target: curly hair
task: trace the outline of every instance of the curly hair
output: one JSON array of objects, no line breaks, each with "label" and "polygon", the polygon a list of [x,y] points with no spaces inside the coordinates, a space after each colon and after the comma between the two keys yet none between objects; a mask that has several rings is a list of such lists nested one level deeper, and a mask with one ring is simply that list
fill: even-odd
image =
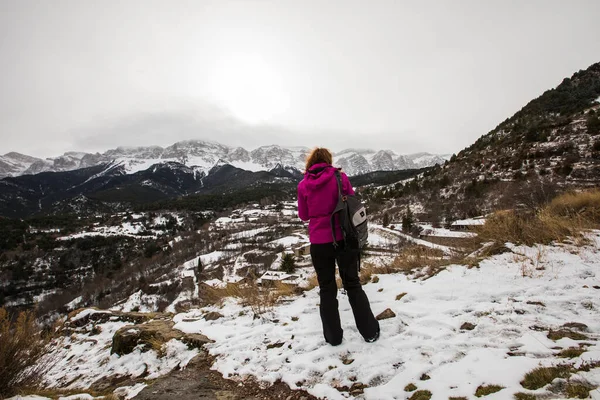
[{"label": "curly hair", "polygon": [[318,163],[323,163],[332,164],[333,160],[331,152],[328,149],[316,147],[309,153],[306,159],[306,172],[314,165]]}]

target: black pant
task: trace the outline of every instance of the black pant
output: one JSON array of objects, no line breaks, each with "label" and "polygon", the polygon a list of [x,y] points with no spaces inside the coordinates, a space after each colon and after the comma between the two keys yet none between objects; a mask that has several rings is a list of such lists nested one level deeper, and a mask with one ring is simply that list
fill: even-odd
[{"label": "black pant", "polygon": [[325,340],[334,346],[341,343],[343,335],[338,307],[335,267],[336,261],[339,268],[344,288],[347,293],[354,316],[356,325],[363,338],[368,339],[374,337],[379,330],[379,324],[372,313],[368,299],[359,281],[358,269],[359,257],[357,253],[344,251],[343,243],[336,249],[331,242],[326,244],[311,244],[311,258],[316,271],[320,289],[320,312]]}]

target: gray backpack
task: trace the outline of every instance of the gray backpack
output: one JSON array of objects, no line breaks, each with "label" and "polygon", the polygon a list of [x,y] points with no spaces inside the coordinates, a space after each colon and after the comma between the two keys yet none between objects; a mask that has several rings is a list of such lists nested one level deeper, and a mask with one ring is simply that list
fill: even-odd
[{"label": "gray backpack", "polygon": [[331,216],[331,224],[334,247],[338,245],[336,240],[335,229],[335,216],[339,214],[339,220],[344,238],[346,250],[352,250],[360,252],[367,245],[368,235],[368,230],[366,209],[358,197],[351,195],[344,195],[342,192],[342,186],[339,168],[335,173],[337,179],[339,198],[338,202]]}]

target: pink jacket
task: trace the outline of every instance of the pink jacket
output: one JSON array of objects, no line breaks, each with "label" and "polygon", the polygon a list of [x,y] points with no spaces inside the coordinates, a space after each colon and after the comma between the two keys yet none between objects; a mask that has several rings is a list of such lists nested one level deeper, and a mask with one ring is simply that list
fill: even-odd
[{"label": "pink jacket", "polygon": [[[313,165],[305,174],[305,178],[298,184],[298,217],[304,221],[310,220],[308,229],[309,233],[310,242],[314,244],[331,243],[333,242],[330,220],[331,214],[337,205],[338,199],[338,190],[337,181],[335,175],[336,168],[329,164],[323,163]],[[345,173],[341,172],[342,194],[354,194],[354,191]],[[336,225],[336,241],[344,239],[338,222]]]}]

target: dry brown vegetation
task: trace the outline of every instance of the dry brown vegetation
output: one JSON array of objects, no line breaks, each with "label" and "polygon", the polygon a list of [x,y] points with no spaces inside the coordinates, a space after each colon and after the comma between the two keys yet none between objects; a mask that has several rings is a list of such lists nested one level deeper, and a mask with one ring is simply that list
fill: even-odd
[{"label": "dry brown vegetation", "polygon": [[283,297],[291,296],[297,293],[297,286],[276,281],[269,287],[261,287],[254,283],[228,283],[224,288],[217,288],[205,286],[203,290],[203,299],[210,304],[220,304],[227,298],[235,298],[239,300],[241,305],[250,307],[255,316],[259,316],[271,310],[276,303]]},{"label": "dry brown vegetation", "polygon": [[316,273],[309,277],[305,285],[303,286],[304,290],[306,290],[308,291],[313,289],[314,288],[319,286],[318,279]]},{"label": "dry brown vegetation", "polygon": [[411,273],[417,271],[426,277],[432,276],[442,270],[445,266],[462,261],[463,257],[458,253],[451,257],[447,256],[440,250],[417,245],[411,245],[404,248],[400,252],[391,263],[382,264],[364,263],[361,269],[361,276],[360,274],[361,283],[365,284],[371,281],[374,274]]},{"label": "dry brown vegetation", "polygon": [[563,241],[569,238],[581,241],[581,234],[583,230],[600,227],[600,189],[581,192],[569,192],[558,196],[537,211],[525,211],[521,212],[512,210],[497,212],[487,219],[486,223],[477,229],[479,242],[511,243],[528,245],[539,244],[546,244],[556,241]]},{"label": "dry brown vegetation", "polygon": [[0,308],[0,383],[0,398],[13,395],[26,388],[36,387],[41,382],[45,369],[45,364],[40,361],[45,354],[49,338],[47,335],[43,335],[36,321],[32,311],[22,312],[14,319],[4,308]]}]

